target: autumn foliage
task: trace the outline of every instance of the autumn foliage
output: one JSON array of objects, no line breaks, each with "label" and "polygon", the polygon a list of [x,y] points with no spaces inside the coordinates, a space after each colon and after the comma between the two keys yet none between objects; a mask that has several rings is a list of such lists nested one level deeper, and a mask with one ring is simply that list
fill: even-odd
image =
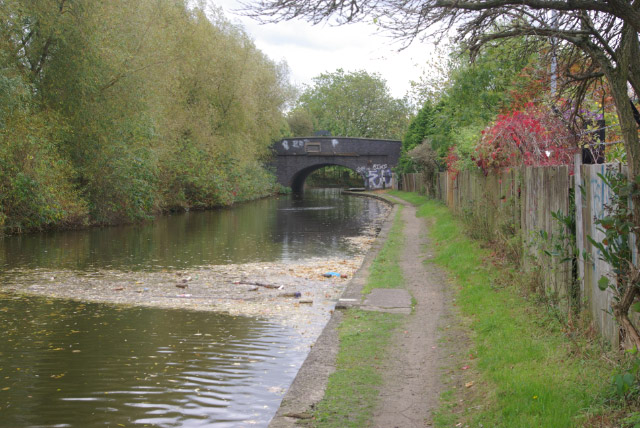
[{"label": "autumn foliage", "polygon": [[485,175],[494,172],[499,172],[505,168],[519,166],[545,166],[572,165],[573,157],[577,150],[575,138],[559,117],[546,107],[539,107],[527,102],[522,110],[515,110],[507,114],[499,115],[495,121],[482,132],[482,136],[476,147],[472,158]]},{"label": "autumn foliage", "polygon": [[451,146],[448,150],[446,160],[447,170],[451,175],[454,180],[460,172],[459,161],[460,160],[456,150],[456,146]]}]

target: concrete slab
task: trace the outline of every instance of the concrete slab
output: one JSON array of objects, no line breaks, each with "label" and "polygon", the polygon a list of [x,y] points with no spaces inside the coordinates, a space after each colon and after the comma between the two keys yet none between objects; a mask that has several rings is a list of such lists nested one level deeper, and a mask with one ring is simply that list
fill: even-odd
[{"label": "concrete slab", "polygon": [[374,289],[366,298],[364,303],[360,309],[374,311],[397,313],[403,313],[407,314],[411,313],[411,296],[406,289]]}]

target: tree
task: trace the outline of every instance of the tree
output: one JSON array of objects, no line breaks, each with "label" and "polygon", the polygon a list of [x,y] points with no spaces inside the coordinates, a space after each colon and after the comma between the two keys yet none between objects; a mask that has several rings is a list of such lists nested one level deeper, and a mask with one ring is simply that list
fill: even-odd
[{"label": "tree", "polygon": [[340,69],[335,72],[322,74],[313,79],[313,85],[306,88],[300,97],[292,115],[302,115],[302,111],[308,112],[313,119],[315,130],[329,130],[332,135],[354,137],[399,139],[408,125],[409,114],[410,110],[407,101],[393,98],[384,80],[377,74],[370,74],[365,71],[350,72],[346,73]]},{"label": "tree", "polygon": [[[565,78],[579,83],[575,96],[574,113],[578,110],[586,88],[593,79],[604,78],[610,89],[618,116],[627,157],[630,182],[637,186],[640,169],[640,139],[638,129],[640,118],[633,103],[640,95],[640,0],[579,0],[573,1],[503,0],[338,0],[331,2],[316,0],[261,0],[250,13],[264,20],[275,21],[296,18],[306,18],[314,24],[334,18],[339,24],[373,18],[397,38],[407,42],[428,37],[442,37],[453,30],[457,31],[457,39],[465,44],[473,54],[486,45],[517,37],[525,37],[532,45],[544,40],[552,45],[549,54],[550,63],[563,62],[558,69],[566,71]],[[636,281],[625,289],[620,302],[625,302],[626,308],[613,308],[621,325],[628,326],[627,310],[640,291],[640,284]],[[640,191],[633,194],[633,210],[632,221],[636,231],[640,229]],[[635,328],[626,331],[627,346],[640,347],[640,332]]]},{"label": "tree", "polygon": [[15,231],[76,224],[122,222],[148,218],[157,211],[182,208],[218,206],[269,194],[275,179],[262,167],[270,146],[287,128],[283,111],[292,95],[286,64],[273,62],[259,51],[245,32],[225,19],[219,11],[204,8],[205,1],[171,0],[0,0],[0,230]]},{"label": "tree", "polygon": [[462,166],[469,167],[476,164],[471,159],[475,145],[481,137],[481,132],[498,113],[507,109],[513,102],[513,91],[523,80],[523,70],[528,67],[538,65],[537,55],[527,51],[521,39],[513,39],[501,46],[492,46],[479,53],[473,63],[461,48],[453,50],[445,67],[448,77],[444,82],[427,81],[420,84],[420,92],[429,94],[427,101],[412,121],[403,139],[403,151],[399,165],[401,171],[412,167],[412,163],[407,155],[408,151],[426,139],[430,141],[432,148],[443,158],[449,155],[449,147],[454,146]]},{"label": "tree", "polygon": [[[402,152],[398,164],[397,170],[405,173],[414,172],[416,165],[414,164],[415,156],[410,156],[409,152],[413,149],[422,144],[428,136],[432,135],[436,126],[435,121],[436,112],[434,107],[430,101],[427,101],[411,121],[402,139]],[[429,142],[429,150],[431,150],[431,143]]]},{"label": "tree", "polygon": [[289,126],[292,136],[299,137],[309,136],[313,135],[314,129],[313,117],[309,111],[303,108],[299,108],[292,111],[287,115],[287,122]]}]

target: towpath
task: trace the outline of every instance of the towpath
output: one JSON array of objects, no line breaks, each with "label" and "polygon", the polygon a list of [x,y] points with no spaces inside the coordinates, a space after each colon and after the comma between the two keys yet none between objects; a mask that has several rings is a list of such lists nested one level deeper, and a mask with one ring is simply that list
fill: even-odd
[{"label": "towpath", "polygon": [[407,316],[404,326],[395,332],[389,357],[383,367],[383,383],[374,417],[373,426],[389,428],[391,427],[409,428],[430,426],[431,412],[437,406],[439,394],[442,390],[441,380],[444,349],[439,345],[439,333],[446,316],[445,276],[435,265],[425,262],[433,253],[427,234],[427,227],[425,219],[416,217],[416,208],[406,202],[398,200],[404,207],[401,214],[404,224],[404,235],[405,242],[401,265],[406,289],[414,299],[415,306],[411,314]]},{"label": "towpath", "polygon": [[[416,208],[407,202],[394,198],[395,202],[405,207],[398,215],[402,215],[404,242],[403,254],[400,261],[404,282],[402,289],[374,289],[371,294],[363,297],[361,291],[370,273],[370,266],[389,232],[396,208],[382,229],[378,241],[367,256],[362,266],[343,295],[338,307],[358,307],[365,310],[377,310],[406,314],[402,326],[395,331],[387,357],[380,367],[383,383],[370,426],[381,428],[410,428],[431,426],[432,411],[437,407],[439,394],[442,390],[442,367],[446,365],[447,350],[440,342],[440,334],[449,317],[449,296],[445,289],[446,275],[435,265],[428,262],[434,251],[428,237],[428,227],[426,219],[416,217]],[[336,311],[309,355],[271,423],[270,428],[291,427],[297,426],[312,415],[314,404],[322,398],[328,377],[335,368],[335,359],[339,346],[337,329],[342,318],[342,311]]]}]

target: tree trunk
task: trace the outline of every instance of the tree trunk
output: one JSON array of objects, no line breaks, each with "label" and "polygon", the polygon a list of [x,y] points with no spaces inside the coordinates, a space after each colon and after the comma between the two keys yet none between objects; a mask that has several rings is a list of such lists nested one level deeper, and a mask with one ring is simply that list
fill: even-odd
[{"label": "tree trunk", "polygon": [[[628,180],[632,183],[636,183],[638,173],[640,173],[640,142],[638,136],[638,126],[635,121],[633,109],[628,86],[630,81],[637,82],[638,75],[630,79],[630,73],[634,73],[635,60],[633,56],[638,45],[638,34],[625,25],[622,32],[622,38],[620,46],[616,53],[617,64],[613,64],[606,57],[597,55],[592,57],[600,63],[609,83],[619,119],[621,130],[627,156]],[[640,350],[640,334],[629,318],[628,313],[639,290],[638,286],[639,272],[636,267],[630,266],[631,272],[627,282],[625,291],[618,302],[612,307],[615,318],[623,330],[624,336],[624,346],[629,347],[635,346]],[[632,207],[633,223],[636,228],[640,230],[640,191],[632,192]],[[636,250],[640,249],[640,239],[636,239]]]},{"label": "tree trunk", "polygon": [[619,323],[623,332],[623,341],[621,341],[621,346],[626,349],[631,349],[635,347],[640,350],[640,333],[628,317],[629,310],[635,299],[638,293],[638,288],[636,284],[639,271],[633,268],[634,270],[626,285],[625,291],[618,302],[613,305],[613,312],[616,319]]}]

